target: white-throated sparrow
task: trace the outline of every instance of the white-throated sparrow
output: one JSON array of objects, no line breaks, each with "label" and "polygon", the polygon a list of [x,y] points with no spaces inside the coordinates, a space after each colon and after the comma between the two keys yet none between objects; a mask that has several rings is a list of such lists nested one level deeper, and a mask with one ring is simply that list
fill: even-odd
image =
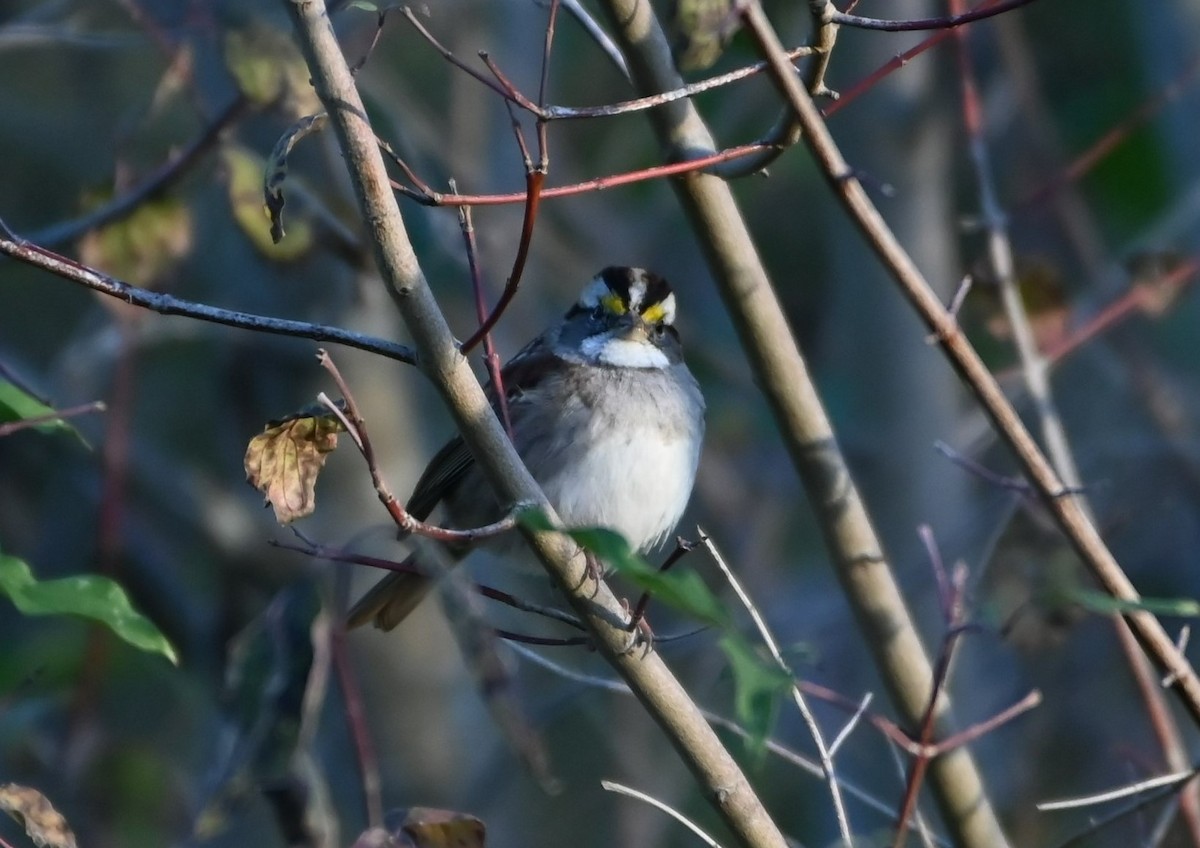
[{"label": "white-throated sparrow", "polygon": [[[704,428],[704,403],[697,382],[684,363],[678,334],[674,327],[675,297],[665,279],[643,269],[609,266],[592,279],[561,322],[534,339],[502,368],[502,375],[516,449],[566,526],[605,526],[619,532],[635,549],[646,551],[660,544],[676,526],[691,495]],[[460,436],[454,438],[437,453],[419,480],[407,508],[411,514],[424,520],[439,502],[445,503],[449,526],[467,528],[497,521],[503,512]],[[351,610],[348,623],[355,627],[372,619],[380,629],[392,629],[412,611],[433,585],[433,579],[417,573],[393,572],[373,587]],[[524,543],[507,536],[488,544],[508,554]],[[459,559],[468,551],[457,548],[450,554]],[[421,564],[412,557],[406,563],[419,569]]]}]

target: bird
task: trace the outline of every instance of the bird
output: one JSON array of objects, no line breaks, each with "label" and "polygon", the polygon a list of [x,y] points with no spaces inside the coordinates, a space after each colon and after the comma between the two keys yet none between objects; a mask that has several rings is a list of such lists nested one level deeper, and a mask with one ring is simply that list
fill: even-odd
[{"label": "bird", "polygon": [[[675,327],[676,297],[665,278],[642,268],[609,265],[589,280],[565,316],[530,342],[500,369],[514,447],[566,527],[605,527],[620,533],[633,549],[646,554],[661,545],[676,527],[689,501],[695,479],[704,432],[705,403],[698,382],[684,362],[679,334]],[[447,526],[463,529],[494,523],[505,514],[461,436],[454,437],[437,452],[420,477],[407,504],[408,513],[424,521],[440,503],[445,508]],[[405,570],[393,571],[368,591],[348,612],[347,624],[353,628],[371,622],[385,632],[399,625],[432,589],[441,570],[421,567],[419,551],[405,560]],[[510,533],[484,543],[505,559],[532,559],[522,540]],[[457,563],[470,552],[469,546],[445,546],[449,558]],[[496,407],[495,386],[486,388]]]}]

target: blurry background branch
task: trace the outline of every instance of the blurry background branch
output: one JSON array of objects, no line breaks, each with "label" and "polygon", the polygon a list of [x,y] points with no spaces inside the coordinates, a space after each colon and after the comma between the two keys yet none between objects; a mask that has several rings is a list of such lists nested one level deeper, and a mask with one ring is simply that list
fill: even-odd
[{"label": "blurry background branch", "polygon": [[[718,177],[690,173],[673,184],[749,358],[758,385],[767,396],[778,428],[818,518],[836,572],[895,705],[907,726],[919,727],[935,694],[933,669],[839,446],[820,398],[729,184]],[[930,766],[929,781],[948,825],[959,844],[981,848],[1007,842],[970,753],[963,747],[936,759]],[[642,93],[679,88],[680,81],[665,37],[648,3],[631,0],[607,0],[606,6],[628,58],[636,84]],[[713,149],[713,138],[691,102],[678,102],[651,113],[650,118],[669,159]],[[933,710],[937,739],[953,733],[949,700],[943,693]],[[789,78],[798,79],[788,62]]]},{"label": "blurry background branch", "polygon": [[1200,724],[1200,678],[1153,613],[1138,607],[1138,593],[1091,522],[1078,494],[1068,489],[1055,472],[961,329],[895,238],[837,148],[809,95],[795,82],[782,47],[757,3],[750,3],[744,12],[747,23],[775,70],[774,79],[805,125],[805,138],[826,177],[874,249],[937,338],[1001,434],[1017,456],[1044,503],[1072,545],[1106,590],[1114,597],[1130,605],[1125,614],[1140,642],[1159,667],[1172,677],[1172,683],[1195,721]]}]

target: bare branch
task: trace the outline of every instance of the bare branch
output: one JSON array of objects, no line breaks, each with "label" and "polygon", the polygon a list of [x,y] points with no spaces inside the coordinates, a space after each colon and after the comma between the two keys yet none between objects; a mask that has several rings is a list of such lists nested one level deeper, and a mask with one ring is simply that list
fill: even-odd
[{"label": "bare branch", "polygon": [[59,245],[72,240],[95,228],[123,219],[134,212],[141,204],[163,192],[183,176],[210,151],[215,148],[227,129],[247,112],[249,104],[244,95],[238,95],[211,121],[194,141],[147,177],[139,186],[105,203],[81,217],[44,228],[28,237],[31,242],[46,245]]},{"label": "bare branch", "polygon": [[0,253],[129,304],[165,315],[179,315],[203,321],[265,333],[339,344],[378,354],[397,361],[416,364],[416,354],[407,346],[335,327],[229,310],[136,287],[23,239],[16,239],[0,222],[0,231],[9,233],[0,237]]},{"label": "bare branch", "polygon": [[832,17],[835,24],[856,28],[893,32],[944,29],[950,29],[1005,13],[1032,3],[1034,0],[1009,0],[989,8],[971,11],[946,17],[893,21],[870,18],[838,12],[834,12]]},{"label": "bare branch", "polygon": [[999,432],[1016,455],[1045,504],[1077,552],[1103,586],[1114,598],[1129,602],[1131,611],[1125,614],[1140,642],[1163,671],[1177,675],[1175,688],[1195,721],[1200,722],[1200,677],[1179,651],[1153,614],[1137,608],[1139,594],[1106,545],[1075,495],[1067,490],[972,346],[889,228],[853,174],[807,93],[794,79],[776,35],[756,2],[749,5],[745,14],[748,26],[772,65],[777,86],[805,124],[805,141],[833,190],[928,327],[938,335],[941,344]]}]

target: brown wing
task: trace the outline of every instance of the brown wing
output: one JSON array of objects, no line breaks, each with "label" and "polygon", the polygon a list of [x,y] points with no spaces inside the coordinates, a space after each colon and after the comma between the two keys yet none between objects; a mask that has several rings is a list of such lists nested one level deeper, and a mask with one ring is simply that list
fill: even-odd
[{"label": "brown wing", "polygon": [[[425,520],[441,500],[459,484],[474,462],[469,450],[460,436],[455,436],[438,451],[428,465],[416,485],[406,507],[409,513],[420,520]],[[507,400],[510,404],[518,402],[524,391],[536,383],[545,370],[555,359],[547,339],[544,335],[528,345],[502,367],[501,376]],[[489,381],[485,386],[485,391],[498,414],[495,386]]]},{"label": "brown wing", "polygon": [[[378,582],[353,606],[348,615],[348,626],[353,628],[371,621],[381,630],[391,630],[407,617],[433,587],[434,580],[419,573],[393,572]],[[435,455],[418,481],[406,509],[419,520],[425,520],[439,502],[459,484],[473,464],[473,457],[460,436],[456,436],[440,449]],[[509,403],[518,403],[525,389],[533,385],[554,358],[545,337],[541,337],[517,354],[500,372]],[[495,407],[495,390],[490,382],[485,388]],[[405,564],[411,567],[419,567],[414,556],[410,556]]]}]

